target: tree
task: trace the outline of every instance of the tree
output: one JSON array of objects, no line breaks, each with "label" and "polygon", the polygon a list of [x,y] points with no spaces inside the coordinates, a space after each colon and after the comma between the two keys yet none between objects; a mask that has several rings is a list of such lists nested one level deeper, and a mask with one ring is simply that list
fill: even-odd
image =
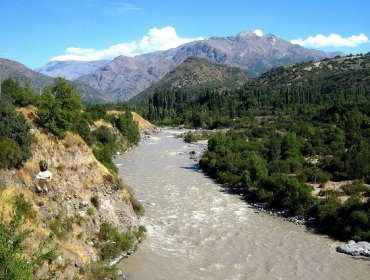
[{"label": "tree", "polygon": [[30,127],[27,123],[25,119],[21,114],[16,112],[15,107],[6,100],[2,98],[0,100],[0,120],[1,118],[0,127],[0,168],[8,168],[20,165],[22,161],[27,159],[30,155],[30,150],[29,148],[33,138],[29,131]]},{"label": "tree", "polygon": [[50,130],[54,134],[60,137],[64,137],[66,131],[71,129],[75,119],[77,119],[81,108],[81,96],[76,93],[74,86],[68,84],[68,81],[62,78],[56,78],[53,86],[49,87],[45,87],[38,104],[39,111],[38,112],[38,124]]},{"label": "tree", "polygon": [[116,126],[118,129],[131,143],[136,144],[140,141],[140,135],[137,122],[134,121],[130,112],[126,112],[120,116],[116,121]]}]

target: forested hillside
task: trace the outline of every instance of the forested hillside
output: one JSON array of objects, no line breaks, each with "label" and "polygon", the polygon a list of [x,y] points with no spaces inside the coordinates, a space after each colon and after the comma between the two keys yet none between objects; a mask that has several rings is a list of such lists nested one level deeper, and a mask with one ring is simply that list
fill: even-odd
[{"label": "forested hillside", "polygon": [[252,114],[257,115],[276,114],[286,112],[296,112],[305,107],[333,105],[345,101],[351,101],[369,100],[370,96],[369,66],[370,54],[326,59],[320,62],[310,62],[275,68],[255,79],[247,81],[241,89],[233,90],[224,90],[212,88],[201,89],[194,91],[164,89],[156,92],[149,98],[148,107],[146,108],[149,119],[169,123],[186,123],[196,126],[207,127],[228,126],[231,120]]}]

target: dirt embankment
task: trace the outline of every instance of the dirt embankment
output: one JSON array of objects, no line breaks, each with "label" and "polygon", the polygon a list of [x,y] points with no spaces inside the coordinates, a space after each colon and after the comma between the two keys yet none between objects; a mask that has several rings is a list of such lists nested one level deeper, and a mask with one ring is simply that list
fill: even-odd
[{"label": "dirt embankment", "polygon": [[[61,236],[54,239],[53,243],[58,246],[61,253],[57,260],[40,268],[40,274],[51,269],[58,269],[59,279],[79,279],[81,272],[91,263],[99,259],[98,251],[94,245],[102,222],[108,222],[116,227],[122,232],[128,233],[138,229],[138,220],[131,203],[131,196],[126,187],[95,158],[91,150],[78,135],[68,133],[64,139],[60,139],[32,125],[32,132],[35,138],[31,147],[32,156],[20,169],[0,170],[0,204],[5,214],[11,211],[14,196],[21,192],[27,200],[33,204],[32,208],[37,212],[36,218],[23,226],[34,230],[34,234],[29,238],[27,246],[35,249],[44,240],[58,230]],[[48,163],[48,169],[53,175],[52,179],[43,183],[35,179],[39,171],[39,163],[42,159]],[[20,110],[30,122],[37,116],[36,107],[27,107]],[[94,205],[93,201],[99,201],[98,205]],[[68,230],[64,225],[68,222]]]}]

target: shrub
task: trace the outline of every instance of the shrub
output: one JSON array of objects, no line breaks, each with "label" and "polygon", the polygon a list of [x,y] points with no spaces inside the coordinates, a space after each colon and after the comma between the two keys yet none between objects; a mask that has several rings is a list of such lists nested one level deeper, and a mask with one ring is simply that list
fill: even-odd
[{"label": "shrub", "polygon": [[33,136],[29,133],[30,127],[27,123],[24,117],[20,114],[16,112],[14,106],[2,98],[0,98],[0,168],[8,168],[20,165],[23,161],[29,158],[30,154],[30,150],[29,148],[33,140]]},{"label": "shrub", "polygon": [[118,272],[118,268],[117,270],[116,266],[110,266],[103,262],[98,262],[94,264],[93,264],[91,268],[91,273],[90,275],[91,279],[97,280],[106,279],[117,280],[119,279]]},{"label": "shrub", "polygon": [[141,202],[140,202],[132,195],[131,194],[130,199],[131,203],[136,214],[140,216],[143,216],[145,214],[145,210]]},{"label": "shrub", "polygon": [[0,138],[0,168],[10,168],[16,166],[18,166],[21,162],[21,152],[18,145],[11,139],[7,138]]},{"label": "shrub", "polygon": [[343,185],[342,187],[341,185],[341,189],[346,195],[350,196],[356,194],[365,193],[369,191],[369,188],[360,181],[355,181],[352,183]]},{"label": "shrub", "polygon": [[116,121],[116,126],[121,133],[133,144],[135,144],[139,143],[140,139],[140,135],[138,125],[133,119],[131,113],[127,111],[119,117]]},{"label": "shrub", "polygon": [[93,130],[93,134],[97,140],[105,145],[111,146],[114,147],[115,145],[115,140],[116,142],[115,136],[116,135],[112,134],[109,128],[105,126],[99,126],[94,132]]},{"label": "shrub", "polygon": [[111,258],[115,258],[116,257],[123,252],[128,250],[134,245],[132,236],[125,234],[119,232],[118,229],[107,222],[103,222],[100,226],[100,230],[97,237],[99,241],[98,247],[100,254],[101,258],[104,260]]},{"label": "shrub", "polygon": [[96,194],[94,194],[90,199],[91,202],[93,206],[97,209],[101,208],[100,207],[100,200],[98,195]]},{"label": "shrub", "polygon": [[20,193],[21,194],[18,194],[14,197],[13,204],[16,215],[18,215],[24,218],[25,219],[30,219],[34,220],[36,217],[36,211],[32,209],[32,204],[25,199],[24,194]]}]

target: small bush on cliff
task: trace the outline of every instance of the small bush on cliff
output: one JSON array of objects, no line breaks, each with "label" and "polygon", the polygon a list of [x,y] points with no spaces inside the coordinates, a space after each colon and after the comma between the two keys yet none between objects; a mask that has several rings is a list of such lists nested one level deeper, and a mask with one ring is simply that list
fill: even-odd
[{"label": "small bush on cliff", "polygon": [[103,222],[100,227],[100,230],[97,237],[98,237],[99,242],[97,246],[99,250],[101,258],[104,260],[117,257],[123,252],[128,250],[134,245],[132,235],[120,233],[118,229],[112,225],[107,222]]},{"label": "small bush on cliff", "polygon": [[13,212],[11,213],[9,222],[5,222],[3,216],[4,213],[1,213],[0,218],[0,279],[15,280],[29,280],[33,279],[38,267],[39,267],[45,262],[51,263],[59,254],[56,247],[49,249],[49,239],[40,244],[35,252],[29,252],[24,244],[25,240],[31,236],[32,230],[24,230],[20,228],[29,218],[33,218],[35,213],[31,208],[31,204],[25,200],[24,196],[18,194],[13,201]]},{"label": "small bush on cliff", "polygon": [[117,270],[116,266],[108,266],[106,263],[102,262],[96,262],[91,268],[91,274],[88,276],[92,277],[90,278],[95,280],[108,279],[115,280],[119,279],[118,272],[118,268]]}]

